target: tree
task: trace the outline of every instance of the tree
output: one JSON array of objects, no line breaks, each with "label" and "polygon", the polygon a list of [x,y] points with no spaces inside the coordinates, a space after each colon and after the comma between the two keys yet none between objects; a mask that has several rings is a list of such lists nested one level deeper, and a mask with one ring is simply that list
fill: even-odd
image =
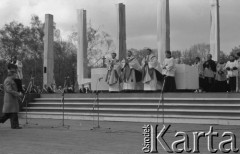
[{"label": "tree", "polygon": [[[87,55],[87,61],[89,68],[96,67],[101,67],[102,65],[102,63],[98,63],[101,61],[102,57],[116,50],[116,48],[113,40],[111,36],[106,32],[102,30],[101,29],[100,27],[98,28],[97,29],[92,26],[91,21],[88,23],[87,34],[87,40],[88,44]],[[76,46],[77,46],[77,39],[78,35],[77,32],[73,32],[69,37],[69,41]]]},{"label": "tree", "polygon": [[230,51],[230,55],[235,55],[233,56],[238,57],[237,54],[238,53],[240,53],[240,44],[237,48],[237,46],[233,48],[231,52]]},{"label": "tree", "polygon": [[207,55],[210,51],[210,45],[208,44],[202,43],[200,44],[196,44],[192,46],[188,49],[184,51],[182,55],[183,63],[187,64],[191,64],[189,65],[193,64],[196,57],[200,57],[203,61],[205,59]]},{"label": "tree", "polygon": [[[43,42],[44,34],[44,24],[40,21],[38,16],[32,14],[30,25],[26,26],[19,22],[13,21],[3,27],[0,31],[0,57],[2,58],[0,62],[0,74],[6,74],[6,59],[11,59],[13,56],[20,55],[22,59],[23,65],[23,76],[24,74],[23,84],[27,85],[29,82],[31,77],[34,77],[34,81],[36,85],[42,85],[43,77],[43,58],[44,40]],[[55,81],[57,85],[63,85],[64,77],[69,76],[73,85],[76,79],[76,65],[77,61],[76,57],[77,51],[77,33],[73,32],[66,41],[62,39],[60,30],[54,26],[54,55],[55,59],[54,64],[54,73]],[[89,22],[87,35],[88,37],[88,56],[87,60],[89,69],[92,67],[97,67],[101,65],[95,62],[104,55],[115,50],[115,47],[112,39],[110,35],[102,30],[93,28]],[[0,79],[4,80],[2,75]]]},{"label": "tree", "polygon": [[4,24],[6,25],[0,31],[1,50],[0,56],[5,59],[11,59],[12,57],[22,53],[24,52],[21,52],[23,47],[24,47],[24,42],[27,38],[28,31],[24,25],[15,21],[13,21],[8,24]]},{"label": "tree", "polygon": [[0,45],[1,54],[0,56],[4,59],[10,59],[14,56],[20,56],[22,60],[24,68],[23,72],[24,76],[23,82],[24,84],[28,84],[30,80],[31,76],[35,77],[35,83],[39,85],[41,85],[42,81],[42,68],[39,66],[42,66],[42,60],[43,42],[43,38],[44,34],[43,29],[43,24],[36,15],[33,15],[31,19],[31,23],[29,28],[29,26],[25,26],[21,23],[19,23],[15,21],[10,22],[9,24],[5,24],[5,25],[0,31],[0,41],[1,47]]},{"label": "tree", "polygon": [[179,60],[182,56],[182,54],[180,50],[176,50],[171,52],[172,53],[172,57],[176,59],[177,58],[179,58]]},{"label": "tree", "polygon": [[69,76],[72,82],[73,86],[76,79],[76,74],[77,54],[77,49],[75,45],[70,42],[64,41],[62,39],[58,39],[60,40],[54,42],[54,69],[55,81],[57,85],[63,85],[64,83],[64,77],[65,77]]}]

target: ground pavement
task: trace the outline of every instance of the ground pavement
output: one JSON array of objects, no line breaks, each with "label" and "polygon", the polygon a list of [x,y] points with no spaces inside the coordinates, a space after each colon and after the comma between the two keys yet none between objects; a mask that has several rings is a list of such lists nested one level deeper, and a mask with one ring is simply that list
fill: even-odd
[{"label": "ground pavement", "polygon": [[[41,119],[29,119],[29,125],[23,125],[23,129],[19,130],[14,130],[9,128],[9,120],[4,124],[0,124],[0,154],[143,154],[142,150],[144,137],[143,136],[143,125],[148,123],[120,122],[100,122],[101,129],[90,130],[93,126],[97,126],[96,122],[89,121],[73,120],[65,120],[65,125],[69,125],[69,128],[63,127],[62,126],[61,120]],[[183,131],[189,135],[190,147],[193,145],[193,138],[192,131],[202,131],[206,133],[209,131],[210,125],[177,124],[172,124],[164,137],[167,143],[171,146],[171,143],[181,138],[174,137],[177,131]],[[230,126],[212,125],[214,130],[218,132],[220,136],[221,136],[224,131],[232,131],[236,136],[237,147],[240,148],[240,126]],[[210,153],[207,148],[207,138],[200,138],[200,154]],[[218,145],[224,138],[221,137],[214,137],[213,146],[218,149]],[[159,143],[158,146],[158,152],[162,154],[168,153],[163,149]],[[21,124],[25,123],[25,119],[20,119]],[[162,129],[162,124],[159,124],[159,130]],[[228,136],[224,139],[228,139]]]}]

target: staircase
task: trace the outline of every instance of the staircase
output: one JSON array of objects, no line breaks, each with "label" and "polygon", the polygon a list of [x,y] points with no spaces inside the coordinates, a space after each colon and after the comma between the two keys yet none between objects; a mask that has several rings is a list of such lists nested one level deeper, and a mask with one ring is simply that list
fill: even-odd
[{"label": "staircase", "polygon": [[[163,109],[164,111],[164,121],[167,123],[187,123],[210,124],[236,125],[240,125],[240,95],[233,93],[168,93],[164,94],[164,102],[159,103],[160,95],[160,93],[99,93],[99,112],[100,120],[105,121],[120,121],[143,122],[156,122],[161,123],[163,119]],[[98,106],[96,100],[96,94],[65,94],[64,104],[64,115],[65,119],[90,120],[97,119],[98,111]],[[27,109],[29,118],[44,118],[61,119],[63,106],[61,94],[42,94],[40,98],[36,98],[29,102],[28,107],[24,107],[22,112],[20,112],[20,116],[24,118],[26,109]],[[160,103],[160,107],[158,112],[157,108]]]}]

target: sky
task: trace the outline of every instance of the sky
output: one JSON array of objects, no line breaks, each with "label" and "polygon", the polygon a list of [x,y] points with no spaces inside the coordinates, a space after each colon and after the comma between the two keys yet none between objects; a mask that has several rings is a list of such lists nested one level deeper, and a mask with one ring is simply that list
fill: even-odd
[{"label": "sky", "polygon": [[[127,44],[128,49],[133,48],[140,49],[146,47],[157,48],[157,1],[159,0],[0,0],[0,29],[6,24],[14,20],[22,23],[25,25],[29,25],[32,14],[39,15],[40,19],[43,23],[45,14],[53,14],[57,28],[61,30],[61,35],[66,39],[71,32],[76,31],[77,15],[77,9],[85,9],[87,12],[87,20],[90,21],[95,28],[101,27],[102,30],[110,34],[115,41],[116,37],[117,13],[116,4],[120,2],[126,4],[126,22]],[[184,50],[189,48],[193,45],[199,43],[209,43],[210,27],[210,0],[170,0],[170,4],[171,50]],[[240,5],[240,0],[220,0],[220,8],[221,50],[228,54],[235,46],[240,46],[240,15],[239,11]]]}]

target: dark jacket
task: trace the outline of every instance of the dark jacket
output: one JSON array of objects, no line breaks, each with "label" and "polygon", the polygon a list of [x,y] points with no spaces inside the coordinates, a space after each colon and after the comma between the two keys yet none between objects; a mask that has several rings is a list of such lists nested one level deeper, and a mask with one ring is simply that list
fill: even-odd
[{"label": "dark jacket", "polygon": [[204,69],[207,68],[211,69],[213,72],[216,72],[216,63],[212,60],[208,60],[204,62],[203,67]]}]

